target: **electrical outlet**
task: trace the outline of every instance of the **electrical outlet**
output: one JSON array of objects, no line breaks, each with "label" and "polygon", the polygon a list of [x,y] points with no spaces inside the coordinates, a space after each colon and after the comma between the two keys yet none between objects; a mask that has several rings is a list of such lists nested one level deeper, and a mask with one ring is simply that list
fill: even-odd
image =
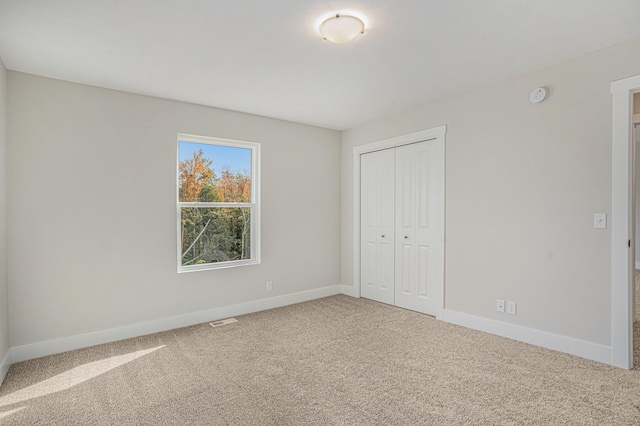
[{"label": "electrical outlet", "polygon": [[507,314],[516,315],[516,311],[517,303],[512,301],[508,301],[507,304]]},{"label": "electrical outlet", "polygon": [[505,301],[500,299],[497,299],[497,311],[503,313],[505,312]]},{"label": "electrical outlet", "polygon": [[266,286],[266,290],[268,291],[272,291],[273,287],[273,285],[272,281],[267,281]]}]

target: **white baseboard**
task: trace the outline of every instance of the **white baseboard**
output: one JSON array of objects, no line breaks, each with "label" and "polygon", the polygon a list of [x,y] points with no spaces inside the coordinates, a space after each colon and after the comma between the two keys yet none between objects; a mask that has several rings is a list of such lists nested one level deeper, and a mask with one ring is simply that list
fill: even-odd
[{"label": "white baseboard", "polygon": [[635,268],[636,270],[640,269],[640,262],[635,262]]},{"label": "white baseboard", "polygon": [[10,347],[6,352],[1,362],[0,363],[0,385],[2,384],[5,378],[12,363],[12,352]]},{"label": "white baseboard", "polygon": [[350,285],[345,285],[343,284],[339,287],[341,287],[341,293],[352,297],[360,298],[360,295],[356,293],[355,287]]},{"label": "white baseboard", "polygon": [[326,287],[263,299],[175,316],[146,322],[61,338],[17,346],[11,348],[11,359],[14,363],[49,355],[120,340],[193,325],[260,311],[312,300],[342,293],[340,284]]},{"label": "white baseboard", "polygon": [[449,310],[445,310],[443,320],[450,323],[504,337],[576,356],[611,365],[613,361],[612,354],[612,347],[602,345],[568,337],[530,328]]}]

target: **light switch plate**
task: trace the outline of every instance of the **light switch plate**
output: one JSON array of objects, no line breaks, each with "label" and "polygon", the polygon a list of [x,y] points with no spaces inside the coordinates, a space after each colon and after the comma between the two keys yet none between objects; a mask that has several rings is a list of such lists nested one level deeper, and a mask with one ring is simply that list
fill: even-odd
[{"label": "light switch plate", "polygon": [[594,228],[599,229],[605,229],[607,226],[607,222],[606,213],[598,213],[594,214]]}]

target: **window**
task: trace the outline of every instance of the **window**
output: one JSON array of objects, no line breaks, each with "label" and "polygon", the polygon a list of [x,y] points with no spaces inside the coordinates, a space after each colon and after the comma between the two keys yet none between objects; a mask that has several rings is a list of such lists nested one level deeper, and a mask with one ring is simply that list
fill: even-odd
[{"label": "window", "polygon": [[178,238],[178,272],[211,269],[260,263],[259,196],[259,176],[260,144],[254,143],[179,134],[178,140],[177,201]]}]

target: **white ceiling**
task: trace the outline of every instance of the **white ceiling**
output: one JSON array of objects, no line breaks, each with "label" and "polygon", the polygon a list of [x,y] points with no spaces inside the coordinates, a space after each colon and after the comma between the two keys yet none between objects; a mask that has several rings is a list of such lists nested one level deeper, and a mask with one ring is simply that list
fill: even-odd
[{"label": "white ceiling", "polygon": [[[640,0],[363,0],[357,1],[291,0],[0,0],[0,56],[8,69],[92,85],[228,109],[341,130],[479,87],[485,86],[640,36]],[[372,28],[352,44],[334,45],[319,38],[313,24],[322,13],[358,9],[370,19]]]}]

